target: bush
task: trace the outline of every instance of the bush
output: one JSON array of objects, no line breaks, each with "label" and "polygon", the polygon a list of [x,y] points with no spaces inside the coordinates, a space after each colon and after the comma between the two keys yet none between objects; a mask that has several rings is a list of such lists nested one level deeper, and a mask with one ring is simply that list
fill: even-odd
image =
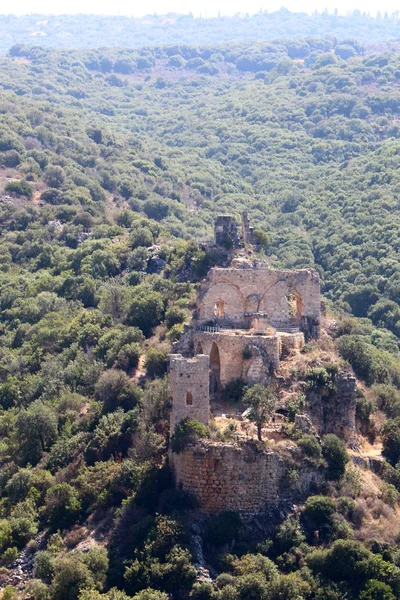
[{"label": "bush", "polygon": [[312,496],[307,499],[303,513],[304,516],[310,520],[313,526],[317,529],[323,526],[331,525],[332,517],[336,509],[335,501],[332,498],[323,496]]},{"label": "bush", "polygon": [[144,362],[144,366],[147,372],[147,374],[151,379],[163,377],[167,371],[168,365],[168,353],[165,351],[156,347],[151,347],[148,351]]},{"label": "bush", "polygon": [[400,418],[395,419],[388,419],[384,424],[381,431],[382,437],[382,454],[392,465],[396,465],[400,459]]},{"label": "bush", "polygon": [[302,449],[305,455],[311,458],[318,459],[322,458],[322,449],[320,444],[317,439],[314,435],[303,435],[298,442],[299,447]]},{"label": "bush", "polygon": [[344,474],[346,466],[349,460],[349,456],[345,445],[343,441],[333,434],[326,434],[322,440],[322,450],[324,459],[326,460],[328,465],[327,476],[329,480],[339,480]]},{"label": "bush", "polygon": [[51,583],[54,576],[54,556],[47,550],[36,552],[34,563],[34,575],[41,580],[46,583]]},{"label": "bush", "polygon": [[375,384],[372,388],[377,406],[380,409],[385,412],[386,416],[390,418],[395,418],[400,417],[400,392],[395,386],[388,384]]},{"label": "bush", "polygon": [[238,378],[229,382],[224,389],[224,398],[231,401],[238,403],[242,401],[244,394],[246,390],[246,384],[242,379]]},{"label": "bush", "polygon": [[209,517],[206,524],[204,538],[205,542],[216,547],[220,547],[230,543],[238,537],[239,529],[241,525],[241,520],[240,516],[237,512],[229,511],[225,511]]},{"label": "bush", "polygon": [[116,370],[110,370],[103,373],[98,380],[95,386],[95,397],[103,403],[103,412],[111,412],[120,407],[126,410],[130,410],[136,405],[140,398],[140,391],[131,381],[128,376],[124,371]]},{"label": "bush", "polygon": [[51,595],[54,600],[76,600],[81,590],[94,588],[94,581],[89,569],[79,558],[70,555],[61,557],[56,561],[55,570],[55,575],[51,585]]},{"label": "bush", "polygon": [[395,596],[390,586],[383,582],[372,579],[373,580],[368,581],[365,588],[361,593],[358,600],[395,600]]},{"label": "bush", "polygon": [[154,290],[145,294],[141,292],[134,296],[130,304],[128,311],[127,320],[128,324],[136,326],[140,328],[146,337],[150,335],[154,327],[160,324],[164,316],[164,301],[162,295]]},{"label": "bush", "polygon": [[365,340],[362,336],[356,335],[344,335],[338,341],[338,348],[343,358],[351,364],[356,374],[361,378],[369,385],[376,383],[391,383],[391,371],[390,366],[393,360],[391,355],[387,352],[379,350]]},{"label": "bush", "polygon": [[31,185],[25,181],[13,181],[7,183],[5,187],[5,191],[11,193],[21,196],[32,197],[33,195],[33,189]]},{"label": "bush", "polygon": [[297,547],[305,541],[305,536],[302,530],[298,519],[291,518],[287,518],[279,527],[277,532],[276,539],[276,546],[280,554],[289,551],[293,547]]},{"label": "bush", "polygon": [[66,483],[59,483],[49,490],[46,495],[46,504],[44,512],[50,525],[53,529],[57,529],[66,527],[74,523],[79,517],[81,509],[81,504],[76,490],[70,485]]},{"label": "bush", "polygon": [[180,324],[184,322],[187,316],[187,312],[183,309],[176,306],[172,306],[167,309],[165,316],[165,322],[168,329],[169,329],[175,325]]},{"label": "bush", "polygon": [[134,342],[130,344],[127,344],[120,349],[116,358],[115,365],[117,368],[129,373],[135,370],[138,366],[141,353],[140,345]]},{"label": "bush", "polygon": [[197,421],[186,418],[181,421],[175,428],[175,431],[171,439],[171,447],[173,452],[178,453],[182,452],[190,443],[195,443],[197,439],[209,437],[209,430],[205,425]]}]

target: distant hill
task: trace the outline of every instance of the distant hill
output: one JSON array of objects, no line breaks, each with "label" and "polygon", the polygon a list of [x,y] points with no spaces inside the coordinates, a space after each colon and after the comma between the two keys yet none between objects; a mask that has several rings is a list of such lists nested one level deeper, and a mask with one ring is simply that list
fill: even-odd
[{"label": "distant hill", "polygon": [[397,10],[394,14],[374,17],[356,10],[349,16],[331,15],[325,12],[311,15],[303,13],[293,13],[285,9],[272,13],[262,12],[255,15],[238,15],[231,17],[225,16],[207,19],[195,18],[191,15],[170,14],[164,15],[149,15],[140,19],[121,16],[76,15],[72,16],[28,15],[20,17],[8,16],[0,16],[0,54],[6,54],[9,48],[16,43],[37,44],[45,47],[62,48],[95,48],[107,46],[132,47],[178,44],[197,44],[208,45],[240,40],[270,40],[282,37],[334,36],[340,40],[355,37],[363,43],[377,43],[400,38],[400,24]]}]

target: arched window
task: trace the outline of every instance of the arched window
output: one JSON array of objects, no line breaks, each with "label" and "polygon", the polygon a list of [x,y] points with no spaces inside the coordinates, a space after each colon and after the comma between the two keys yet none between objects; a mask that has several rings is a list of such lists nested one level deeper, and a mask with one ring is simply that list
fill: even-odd
[{"label": "arched window", "polygon": [[216,301],[214,309],[214,313],[217,318],[224,318],[225,314],[225,302],[222,300],[220,299]]},{"label": "arched window", "polygon": [[186,403],[188,406],[192,406],[193,404],[193,397],[191,391],[187,392],[186,401]]}]

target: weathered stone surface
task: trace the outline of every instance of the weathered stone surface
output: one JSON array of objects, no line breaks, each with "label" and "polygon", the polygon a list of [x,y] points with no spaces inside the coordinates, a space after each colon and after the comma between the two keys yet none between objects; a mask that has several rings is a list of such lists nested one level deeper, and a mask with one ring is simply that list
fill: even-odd
[{"label": "weathered stone surface", "polygon": [[212,268],[209,273],[207,279],[203,282],[199,295],[197,318],[199,323],[204,323],[215,320],[218,316],[216,312],[216,307],[219,303],[223,302],[224,322],[231,326],[245,328],[249,326],[250,313],[258,312],[267,313],[272,325],[276,327],[285,327],[296,326],[307,330],[308,334],[317,337],[319,332],[320,312],[320,286],[318,273],[310,269],[291,271],[264,269],[256,269]]},{"label": "weathered stone surface", "polygon": [[235,218],[229,215],[221,215],[216,218],[214,229],[215,235],[215,243],[220,246],[231,247],[235,248],[239,246],[238,225]]},{"label": "weathered stone surface", "polygon": [[[248,513],[263,512],[271,507],[302,499],[316,490],[322,481],[322,473],[300,458],[295,445],[285,458],[278,452],[267,448],[261,449],[254,443],[233,444],[204,441],[189,447],[179,454],[171,453],[171,460],[175,475],[177,486],[195,496],[201,509],[206,512],[216,512],[224,510],[232,510]],[[294,486],[289,484],[287,474],[295,466],[298,473],[297,481]]]},{"label": "weathered stone surface", "polygon": [[302,432],[304,434],[310,434],[314,435],[316,434],[316,430],[309,416],[304,414],[296,414],[294,424],[295,428]]},{"label": "weathered stone surface", "polygon": [[180,421],[187,417],[208,425],[210,414],[209,389],[209,356],[205,355],[199,355],[194,358],[187,359],[178,354],[170,355],[170,367],[169,372],[171,389],[173,400],[173,404],[170,417],[170,431],[171,435],[174,433],[175,427]]},{"label": "weathered stone surface", "polygon": [[356,410],[356,378],[347,372],[342,371],[337,374],[335,383],[336,389],[326,394],[312,392],[308,394],[309,412],[312,421],[320,435],[329,433],[333,433],[345,441],[348,445],[354,445],[356,441],[355,412]]}]

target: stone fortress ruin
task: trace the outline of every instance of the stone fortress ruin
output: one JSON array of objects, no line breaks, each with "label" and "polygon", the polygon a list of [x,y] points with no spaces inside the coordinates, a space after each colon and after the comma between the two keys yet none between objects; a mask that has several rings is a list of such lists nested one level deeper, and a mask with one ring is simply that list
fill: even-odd
[{"label": "stone fortress ruin", "polygon": [[[186,326],[170,357],[170,380],[173,400],[170,433],[174,433],[176,425],[186,418],[194,419],[206,425],[210,423],[210,399],[217,407],[225,386],[240,379],[250,386],[256,383],[267,385],[279,376],[281,363],[292,353],[300,351],[306,341],[319,337],[321,314],[320,286],[318,273],[311,269],[289,270],[276,270],[252,264],[248,261],[233,261],[230,268],[212,268],[199,288],[196,308],[190,325]],[[246,512],[261,512],[267,507],[284,499],[286,463],[280,454],[267,446],[263,451],[248,444],[218,442],[206,440],[186,449],[180,454],[171,453],[171,461],[177,485],[196,497],[201,509],[208,512],[230,509]],[[345,373],[337,373],[337,393],[325,399],[314,394],[311,413],[298,419],[319,434],[332,432],[342,436],[349,444],[355,440],[355,379]],[[216,245],[229,243],[234,249],[252,242],[253,232],[246,214],[243,214],[241,235],[233,217],[218,217],[215,224],[215,241]],[[306,463],[298,465],[299,477],[297,493],[302,496],[317,482],[318,474]],[[293,443],[289,462],[299,462]]]}]

